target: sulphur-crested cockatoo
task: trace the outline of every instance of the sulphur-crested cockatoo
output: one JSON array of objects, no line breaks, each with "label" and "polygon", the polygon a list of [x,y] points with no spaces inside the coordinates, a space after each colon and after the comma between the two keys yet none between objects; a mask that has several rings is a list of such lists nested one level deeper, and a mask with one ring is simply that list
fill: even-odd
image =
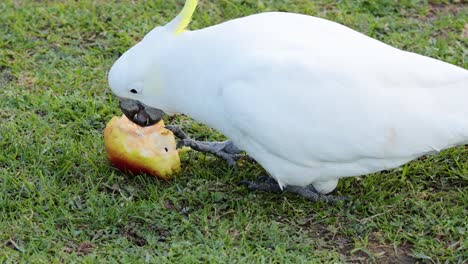
[{"label": "sulphur-crested cockatoo", "polygon": [[468,142],[468,70],[434,59],[394,48],[337,23],[315,17],[298,14],[275,12],[252,15],[195,31],[186,30],[197,4],[197,0],[188,0],[180,14],[167,25],[155,28],[116,61],[109,73],[109,83],[112,90],[121,99],[121,107],[124,113],[141,126],[158,122],[165,113],[183,113],[225,134],[231,141],[209,145],[185,139],[183,144],[215,153],[227,159],[241,149],[263,166],[276,181],[245,182],[251,189],[270,190],[287,189],[315,200],[334,190],[340,178],[367,174],[399,166],[425,154]]}]

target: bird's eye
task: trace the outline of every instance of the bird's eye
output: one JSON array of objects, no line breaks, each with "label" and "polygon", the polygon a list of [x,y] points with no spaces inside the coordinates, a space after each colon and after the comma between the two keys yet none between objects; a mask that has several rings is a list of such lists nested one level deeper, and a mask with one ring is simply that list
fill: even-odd
[{"label": "bird's eye", "polygon": [[128,86],[129,91],[133,94],[142,94],[143,88],[143,84],[140,82],[136,82],[131,84]]}]

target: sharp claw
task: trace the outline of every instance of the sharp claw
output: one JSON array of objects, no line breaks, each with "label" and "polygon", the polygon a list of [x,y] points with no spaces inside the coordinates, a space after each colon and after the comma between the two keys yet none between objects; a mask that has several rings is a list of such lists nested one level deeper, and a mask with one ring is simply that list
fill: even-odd
[{"label": "sharp claw", "polygon": [[243,186],[247,184],[248,183],[244,180],[242,180],[238,182],[237,185],[238,186]]},{"label": "sharp claw", "polygon": [[257,181],[262,182],[267,182],[265,181],[269,180],[270,177],[263,175],[261,175],[257,177]]},{"label": "sharp claw", "polygon": [[237,166],[237,164],[235,160],[231,158],[225,158],[226,162],[227,162],[228,166],[236,168]]},{"label": "sharp claw", "polygon": [[185,146],[184,140],[181,140],[177,142],[176,147],[178,149],[179,149]]},{"label": "sharp claw", "polygon": [[177,148],[188,147],[192,148],[195,147],[192,140],[190,139],[182,139],[178,141],[176,146]]},{"label": "sharp claw", "polygon": [[176,148],[179,149],[183,147],[190,147],[197,151],[213,154],[225,160],[229,166],[234,168],[235,172],[237,172],[237,164],[236,160],[241,156],[245,156],[240,154],[241,151],[229,140],[222,142],[204,142],[196,141],[191,139],[177,126],[167,125],[166,128],[174,133],[175,136],[179,138],[179,140],[176,145]]},{"label": "sharp claw", "polygon": [[243,180],[237,183],[239,184],[236,185],[241,186],[246,186],[248,187],[253,183],[247,180]]},{"label": "sharp claw", "polygon": [[168,125],[164,127],[169,130],[178,138],[184,140],[182,139],[187,139],[188,137],[180,127],[172,125]]},{"label": "sharp claw", "polygon": [[252,192],[258,190],[255,187],[255,183],[253,182],[248,181],[244,180],[246,181],[242,181],[237,184],[240,186],[247,186],[245,187],[249,190],[248,191]]}]

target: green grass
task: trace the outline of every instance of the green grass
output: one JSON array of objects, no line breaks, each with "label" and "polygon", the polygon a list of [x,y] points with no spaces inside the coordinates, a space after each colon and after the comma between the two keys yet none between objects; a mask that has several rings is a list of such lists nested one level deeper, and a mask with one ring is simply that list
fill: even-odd
[{"label": "green grass", "polygon": [[[242,179],[253,179],[264,172],[259,166],[243,163],[237,175],[229,170],[225,163],[210,156],[192,153],[183,157],[183,172],[175,181],[165,182],[145,176],[129,177],[110,167],[103,151],[102,129],[112,116],[121,114],[107,86],[106,73],[114,61],[154,26],[168,22],[181,7],[182,1],[151,0],[141,1],[61,1],[5,0],[0,3],[0,262],[58,263],[83,262],[206,262],[296,263],[307,262],[465,262],[468,258],[468,149],[461,147],[445,151],[441,154],[416,161],[396,170],[341,181],[336,193],[349,196],[352,201],[334,206],[322,203],[312,204],[296,196],[250,193],[235,184]],[[468,68],[468,7],[461,5],[463,1],[385,0],[372,1],[292,0],[202,0],[190,28],[201,28],[234,18],[263,11],[279,10],[309,14],[334,20],[397,47],[429,56]],[[205,140],[221,139],[221,135],[184,117],[171,121],[182,126],[194,137]]]}]

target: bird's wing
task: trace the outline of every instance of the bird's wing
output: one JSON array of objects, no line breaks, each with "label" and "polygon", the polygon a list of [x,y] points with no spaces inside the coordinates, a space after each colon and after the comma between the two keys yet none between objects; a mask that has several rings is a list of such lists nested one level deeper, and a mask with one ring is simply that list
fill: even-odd
[{"label": "bird's wing", "polygon": [[[406,56],[405,52],[400,51],[402,60],[398,66],[396,62],[369,63],[369,67],[355,71],[328,67],[326,62],[322,63],[323,68],[299,67],[295,64],[280,64],[254,69],[249,69],[249,73],[239,74],[240,78],[226,86],[221,93],[226,118],[234,129],[224,131],[228,136],[237,137],[240,146],[249,152],[249,143],[239,138],[244,135],[270,152],[287,159],[307,166],[318,161],[351,162],[361,159],[373,158],[382,159],[403,159],[415,157],[468,141],[468,121],[464,114],[468,112],[468,103],[449,108],[450,101],[461,102],[460,96],[466,102],[468,98],[467,78],[453,78],[467,76],[466,71],[448,64],[417,55],[415,63],[413,55]],[[424,69],[438,70],[438,68],[446,70],[448,78],[443,79],[443,74],[428,75],[424,73]],[[461,74],[451,74],[452,70]],[[431,63],[438,64],[431,68]],[[411,74],[402,75],[403,71]]]}]

